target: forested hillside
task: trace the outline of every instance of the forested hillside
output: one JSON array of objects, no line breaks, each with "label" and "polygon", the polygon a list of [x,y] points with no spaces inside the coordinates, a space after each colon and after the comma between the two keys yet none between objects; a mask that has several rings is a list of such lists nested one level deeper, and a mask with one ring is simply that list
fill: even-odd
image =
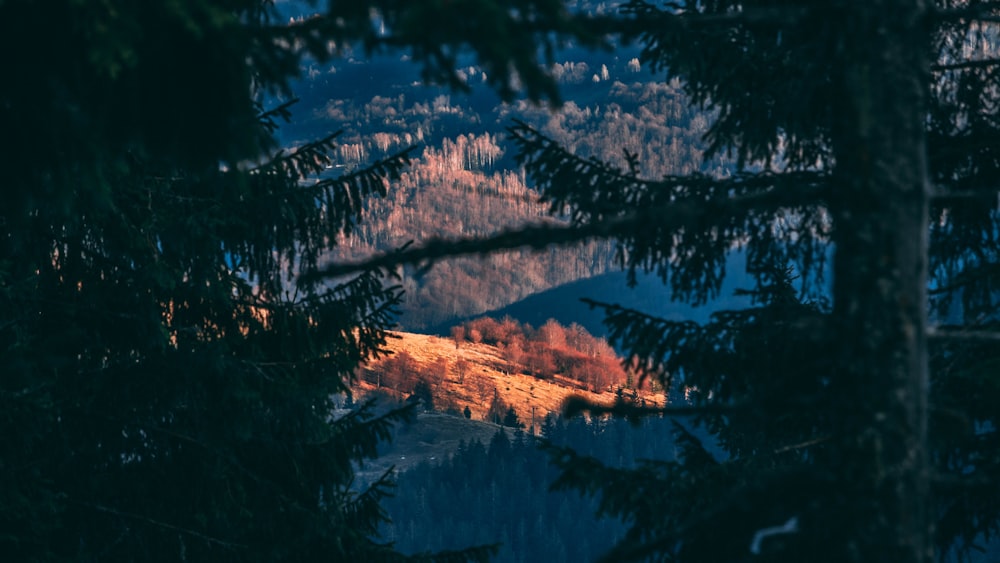
[{"label": "forested hillside", "polygon": [[[558,113],[525,101],[509,104],[484,105],[481,100],[451,96],[434,89],[399,83],[368,98],[325,98],[335,94],[322,85],[357,69],[335,67],[314,75],[305,88],[309,117],[297,133],[340,129],[338,167],[349,170],[416,144],[418,151],[408,170],[392,185],[387,197],[366,202],[371,220],[358,225],[327,258],[332,262],[354,260],[403,247],[408,242],[487,235],[532,223],[562,220],[558,212],[553,217],[512,159],[504,128],[519,118],[572,147],[583,158],[595,157],[626,167],[628,154],[635,158],[642,176],[657,177],[703,171],[725,175],[728,166],[724,157],[703,163],[703,140],[711,116],[692,108],[679,83],[654,83],[638,70],[637,61],[618,57],[603,64],[567,61],[556,65],[556,76],[566,89],[567,101]],[[441,262],[428,271],[407,269],[402,283],[406,291],[400,322],[404,329],[415,330],[496,309],[546,289],[606,272],[616,267],[614,245],[604,240],[542,251],[516,250]],[[389,73],[391,63],[372,67],[368,71]],[[471,78],[482,72],[470,67],[463,72]]]},{"label": "forested hillside", "polygon": [[[504,154],[497,138],[489,134],[462,136],[453,140],[445,139],[439,148],[428,147],[393,186],[386,198],[371,202],[369,212],[376,220],[362,225],[329,255],[330,261],[355,259],[401,247],[410,241],[469,236],[486,236],[505,228],[551,220],[545,217],[546,208],[537,202],[537,194],[525,186],[522,176],[515,171],[498,169],[493,164]],[[577,279],[589,277],[606,271],[612,265],[613,249],[607,242],[582,244],[541,253],[524,250],[505,252],[482,258],[462,258],[439,264],[427,272],[408,271],[403,283],[407,296],[400,321],[405,328],[418,328],[500,307],[536,292]]]},{"label": "forested hillside", "polygon": [[[558,563],[596,560],[622,538],[626,526],[616,519],[594,517],[598,502],[572,491],[553,491],[550,487],[558,475],[534,437],[518,432],[511,438],[499,431],[486,443],[475,441],[462,444],[450,458],[424,462],[400,474],[398,493],[385,504],[393,523],[383,528],[384,537],[395,542],[400,551],[414,553],[430,550],[454,549],[471,544],[502,544],[495,563],[532,562]],[[586,420],[578,418],[568,421],[548,416],[540,428],[542,436],[556,445],[571,447],[613,466],[634,468],[636,459],[670,460],[674,457],[673,421],[663,418],[644,419],[638,426],[621,419]]]}]

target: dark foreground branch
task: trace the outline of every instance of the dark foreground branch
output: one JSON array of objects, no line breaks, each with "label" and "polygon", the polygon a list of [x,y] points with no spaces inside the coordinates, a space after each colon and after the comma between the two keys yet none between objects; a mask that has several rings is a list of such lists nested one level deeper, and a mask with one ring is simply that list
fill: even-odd
[{"label": "dark foreground branch", "polygon": [[961,328],[929,326],[927,330],[927,334],[928,338],[936,340],[973,341],[988,342],[992,341],[996,342],[1000,342],[1000,331],[980,330],[974,330]]},{"label": "dark foreground branch", "polygon": [[499,251],[526,248],[541,250],[552,245],[565,245],[597,239],[624,238],[635,232],[648,232],[652,230],[677,232],[686,228],[700,227],[738,209],[757,208],[779,208],[821,204],[826,192],[824,183],[810,186],[783,185],[779,188],[761,190],[753,194],[731,197],[727,195],[709,199],[691,198],[637,209],[617,215],[599,218],[580,224],[552,223],[531,225],[489,236],[455,239],[435,238],[415,247],[410,243],[398,250],[363,260],[333,264],[302,275],[302,283],[311,283],[320,278],[341,276],[374,270],[389,270],[404,265],[428,266],[438,259],[473,255],[484,255]]},{"label": "dark foreground branch", "polygon": [[412,242],[398,250],[364,260],[334,264],[303,276],[303,281],[311,281],[318,277],[333,277],[378,269],[391,269],[401,265],[412,265],[427,264],[442,258],[475,255],[483,255],[498,251],[522,248],[543,249],[549,245],[568,244],[584,241],[594,238],[607,238],[615,235],[623,225],[628,223],[628,217],[619,217],[581,226],[562,224],[534,225],[506,231],[487,237],[473,237],[457,239],[434,238],[417,247],[411,246]]},{"label": "dark foreground branch", "polygon": [[150,525],[182,534],[197,538],[208,543],[229,549],[244,549],[248,547],[247,545],[230,542],[206,535],[193,530],[161,521],[142,515],[124,511],[98,504],[76,500],[76,504],[90,508],[96,511],[113,515],[122,518],[143,522]]},{"label": "dark foreground branch", "polygon": [[953,63],[932,65],[931,70],[937,72],[942,72],[954,70],[963,70],[981,68],[1000,65],[1000,59],[990,58],[992,59],[986,59],[972,60]]}]

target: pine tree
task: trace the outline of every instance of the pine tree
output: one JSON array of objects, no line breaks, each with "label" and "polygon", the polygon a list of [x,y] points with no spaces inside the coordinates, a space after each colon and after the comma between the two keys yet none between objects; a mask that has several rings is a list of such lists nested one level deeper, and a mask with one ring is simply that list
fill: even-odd
[{"label": "pine tree", "polygon": [[413,400],[419,402],[419,408],[429,412],[434,410],[433,392],[428,382],[421,378],[416,384],[411,395],[408,400]]},{"label": "pine tree", "polygon": [[[616,341],[629,341],[635,326],[645,324],[642,330],[669,343],[671,352],[660,369],[682,380],[690,398],[698,405],[726,405],[721,410],[700,412],[697,421],[713,434],[712,444],[705,444],[683,419],[673,421],[678,460],[642,463],[634,469],[607,469],[569,449],[552,449],[563,472],[555,487],[603,490],[602,511],[611,514],[635,516],[639,522],[606,560],[641,560],[658,551],[669,552],[681,561],[742,561],[753,555],[763,560],[816,560],[823,556],[816,553],[815,537],[799,534],[778,538],[780,549],[770,540],[754,551],[750,549],[756,532],[794,518],[800,523],[812,503],[819,502],[810,449],[831,441],[833,417],[816,415],[800,405],[824,394],[824,382],[834,376],[832,350],[802,327],[813,325],[831,314],[824,304],[800,302],[789,270],[775,270],[762,286],[751,292],[755,304],[745,310],[714,313],[708,325],[653,319],[640,312],[616,307],[608,307],[608,321]],[[629,491],[643,491],[642,504],[623,494],[627,483]]]},{"label": "pine tree", "polygon": [[[566,453],[564,484],[601,494],[606,509],[627,516],[635,525],[614,559],[731,560],[927,561],[952,549],[964,550],[997,527],[996,414],[955,394],[959,389],[987,392],[995,360],[998,246],[996,97],[999,61],[994,58],[997,8],[993,2],[892,0],[825,3],[740,1],[653,4],[634,0],[624,6],[623,28],[643,47],[642,62],[679,79],[695,103],[715,112],[707,156],[727,152],[736,157],[738,167],[720,175],[701,173],[650,180],[639,178],[637,156],[626,153],[626,169],[575,156],[522,123],[510,128],[525,169],[555,214],[571,219],[570,225],[544,225],[451,244],[434,241],[398,255],[367,261],[366,266],[426,261],[453,255],[605,237],[618,240],[621,264],[634,276],[639,269],[658,273],[676,298],[700,304],[718,292],[728,252],[743,245],[767,309],[755,311],[759,318],[721,317],[708,327],[679,326],[605,305],[618,342],[647,377],[685,386],[710,373],[713,384],[679,412],[724,415],[727,424],[713,423],[733,458],[717,460],[683,427],[677,429],[685,446],[682,464],[642,468],[644,473],[623,476]],[[800,276],[797,290],[814,299],[823,293],[823,277],[832,273],[831,307],[788,302],[779,273],[790,264]],[[660,495],[673,480],[712,484],[695,502],[674,504]],[[781,364],[784,338],[812,354]],[[698,532],[707,526],[733,540],[710,546]],[[760,356],[749,356],[744,344],[756,340]],[[761,507],[751,520],[740,520],[748,508]],[[929,305],[935,305],[935,326],[928,328]],[[776,425],[767,413],[797,425]]]},{"label": "pine tree", "polygon": [[[271,2],[261,0],[153,2],[0,3],[0,60],[9,77],[0,88],[0,128],[9,142],[0,157],[5,176],[0,225],[0,495],[0,551],[11,560],[133,561],[380,560],[399,556],[375,539],[389,482],[382,478],[363,491],[352,488],[355,463],[370,457],[404,411],[377,414],[371,403],[333,420],[333,397],[346,392],[357,364],[380,353],[400,291],[377,267],[326,284],[297,276],[316,267],[324,251],[361,221],[366,198],[381,196],[409,159],[408,150],[336,179],[323,173],[333,163],[336,133],[289,150],[278,148],[273,132],[290,114],[291,103],[267,102],[288,93],[306,55],[324,61],[348,43],[370,51],[408,49],[428,80],[464,87],[455,68],[457,50],[471,46],[501,95],[512,96],[515,73],[534,98],[554,94],[554,80],[539,69],[537,47],[569,35],[596,43],[585,19],[568,15],[555,0],[525,3],[461,2],[445,14],[425,3],[331,2],[322,13],[305,21],[281,22]],[[490,550],[473,550],[442,559],[483,559]],[[387,22],[395,34],[381,37],[378,22]],[[440,25],[450,17],[463,25]]]},{"label": "pine tree", "polygon": [[[731,560],[928,561],[951,550],[966,550],[997,528],[994,455],[995,414],[964,406],[956,391],[981,391],[992,355],[983,345],[996,335],[974,331],[994,328],[997,287],[988,272],[997,268],[997,212],[994,204],[996,159],[986,145],[995,141],[995,60],[961,61],[995,7],[975,2],[929,10],[919,2],[860,2],[826,6],[722,2],[661,9],[637,0],[625,8],[636,17],[646,63],[684,79],[694,100],[719,111],[708,137],[715,151],[734,151],[741,166],[729,179],[699,175],[644,182],[633,173],[574,158],[523,125],[512,129],[527,167],[558,210],[569,212],[584,231],[618,237],[625,267],[658,271],[678,297],[700,301],[718,289],[723,257],[735,244],[745,244],[766,308],[717,316],[708,327],[672,323],[602,304],[617,341],[649,375],[695,389],[696,408],[730,457],[718,460],[682,425],[677,430],[684,456],[677,464],[653,464],[623,475],[561,451],[562,484],[602,494],[604,510],[633,519],[631,534],[607,560],[662,558],[681,561]],[[802,288],[816,295],[827,243],[834,247],[832,308],[822,312],[792,299],[787,282],[774,275],[774,267],[792,263],[806,278]],[[960,299],[965,334],[926,326],[928,276],[945,304]],[[928,333],[936,337],[934,387],[942,393],[929,396]],[[927,403],[933,398],[940,414],[931,419]],[[927,220],[932,195],[934,220]]]},{"label": "pine tree", "polygon": [[525,425],[520,421],[514,406],[509,406],[506,410],[501,423],[504,426],[517,429],[522,429]]},{"label": "pine tree", "polygon": [[42,208],[17,233],[23,241],[6,256],[3,287],[5,436],[22,437],[4,445],[4,473],[16,496],[4,502],[5,553],[28,561],[45,555],[70,560],[265,560],[320,557],[383,557],[392,553],[369,539],[382,516],[377,504],[389,485],[383,479],[364,491],[350,490],[353,463],[372,456],[401,412],[377,416],[371,403],[332,422],[333,396],[345,393],[355,366],[381,348],[400,293],[377,272],[364,273],[329,288],[314,285],[291,293],[283,285],[292,264],[314,262],[325,241],[357,217],[342,194],[376,195],[407,160],[404,154],[340,179],[302,182],[331,160],[332,137],[252,167],[212,172],[162,166],[138,155],[108,175],[108,196],[97,205],[72,204],[79,217],[69,218]]}]

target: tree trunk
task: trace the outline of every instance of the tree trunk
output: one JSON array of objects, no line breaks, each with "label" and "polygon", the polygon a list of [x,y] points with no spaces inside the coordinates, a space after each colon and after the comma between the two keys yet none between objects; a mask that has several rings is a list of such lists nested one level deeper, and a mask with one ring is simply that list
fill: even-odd
[{"label": "tree trunk", "polygon": [[929,562],[933,559],[931,516],[928,503],[929,473],[926,449],[928,385],[926,342],[927,221],[928,182],[924,128],[929,65],[927,30],[922,23],[927,8],[920,0],[859,0],[848,8],[840,68],[835,69],[834,143],[836,192],[829,205],[834,221],[834,327],[840,365],[832,386],[833,414],[837,422],[836,457],[825,461],[837,485],[833,521],[826,524],[832,549],[843,552],[845,561]]}]

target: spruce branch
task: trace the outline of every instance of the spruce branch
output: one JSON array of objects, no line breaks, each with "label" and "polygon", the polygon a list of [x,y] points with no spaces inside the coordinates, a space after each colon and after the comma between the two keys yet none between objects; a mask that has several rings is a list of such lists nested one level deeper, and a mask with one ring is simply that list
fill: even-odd
[{"label": "spruce branch", "polygon": [[802,449],[827,442],[833,438],[829,435],[824,435],[807,440],[801,442],[780,447],[773,450],[773,453],[779,454]]},{"label": "spruce branch", "polygon": [[781,182],[781,187],[763,188],[765,182],[760,178],[762,188],[749,195],[731,196],[720,188],[721,195],[708,198],[686,198],[613,214],[596,214],[598,218],[590,220],[580,219],[571,224],[564,223],[531,225],[483,237],[470,237],[457,239],[433,238],[419,246],[410,244],[400,249],[364,260],[338,263],[304,274],[301,279],[307,283],[320,278],[340,276],[372,269],[389,270],[405,265],[427,266],[440,259],[460,256],[483,255],[496,251],[523,248],[541,250],[551,245],[565,245],[596,239],[628,238],[632,233],[655,231],[667,233],[703,225],[727,214],[748,209],[778,209],[803,205],[814,205],[826,191],[824,182],[809,186],[801,186],[790,182]]},{"label": "spruce branch", "polygon": [[70,500],[74,503],[94,510],[100,512],[110,514],[115,516],[145,523],[152,526],[165,529],[200,539],[208,543],[232,550],[245,549],[249,546],[224,540],[204,534],[194,530],[152,518],[143,515],[121,510],[101,504],[84,501],[74,500]]},{"label": "spruce branch", "polygon": [[962,70],[982,68],[1000,65],[1000,59],[991,58],[989,59],[984,59],[965,61],[954,63],[940,64],[932,65],[931,70],[937,72],[942,72],[956,70]]},{"label": "spruce branch", "polygon": [[927,329],[927,336],[929,339],[942,341],[970,341],[993,342],[1000,342],[1000,331],[974,330],[958,327],[936,326],[929,326]]}]

